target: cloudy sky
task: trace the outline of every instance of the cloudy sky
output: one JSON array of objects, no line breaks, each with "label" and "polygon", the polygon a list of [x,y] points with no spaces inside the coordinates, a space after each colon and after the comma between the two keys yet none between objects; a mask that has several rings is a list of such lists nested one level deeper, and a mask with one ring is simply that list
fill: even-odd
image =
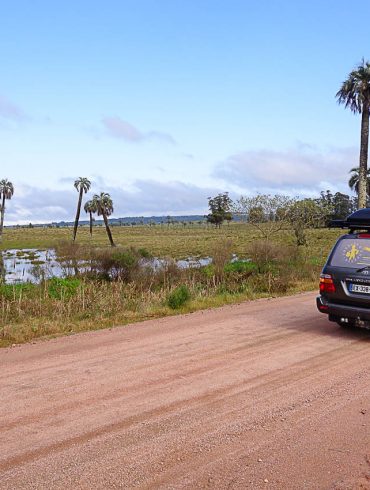
[{"label": "cloudy sky", "polygon": [[[208,195],[228,190],[232,196],[262,192],[315,196],[324,188],[347,192],[348,170],[357,165],[360,119],[336,104],[335,95],[346,75],[364,57],[368,60],[368,32],[353,21],[353,5],[344,0],[186,0],[66,0],[62,2],[16,0],[2,3],[0,102],[0,178],[8,178],[15,185],[15,195],[7,207],[6,223],[23,223],[73,219],[77,197],[72,183],[77,176],[88,176],[93,182],[92,192],[110,191],[115,205],[115,216],[206,213]],[[363,20],[370,16],[370,2],[359,0],[355,7]]]}]

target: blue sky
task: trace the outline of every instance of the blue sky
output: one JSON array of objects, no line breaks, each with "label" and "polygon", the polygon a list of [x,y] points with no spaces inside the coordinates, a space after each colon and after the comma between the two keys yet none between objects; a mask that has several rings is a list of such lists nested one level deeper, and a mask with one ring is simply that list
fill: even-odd
[{"label": "blue sky", "polygon": [[315,195],[325,188],[347,192],[348,169],[357,165],[360,119],[336,104],[335,93],[350,70],[364,57],[368,60],[368,35],[360,22],[370,16],[370,4],[364,0],[357,2],[355,14],[352,5],[341,0],[311,1],[159,0],[56,1],[15,1],[2,4],[0,103],[0,144],[1,178],[9,178],[15,184],[15,194],[7,209],[7,222],[35,222],[73,218],[77,194],[71,185],[77,176],[88,176],[93,182],[92,192],[109,191],[115,201],[115,216],[194,213],[206,213],[208,195],[227,190],[234,196],[264,192],[297,195]]}]

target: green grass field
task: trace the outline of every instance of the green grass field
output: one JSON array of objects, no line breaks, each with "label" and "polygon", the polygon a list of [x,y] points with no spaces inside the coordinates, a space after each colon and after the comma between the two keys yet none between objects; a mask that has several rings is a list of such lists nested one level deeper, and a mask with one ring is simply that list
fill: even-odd
[{"label": "green grass field", "polygon": [[[180,259],[190,256],[197,257],[206,257],[212,253],[220,240],[229,238],[233,243],[233,252],[242,257],[247,257],[249,247],[252,242],[261,238],[258,230],[249,224],[239,223],[233,223],[229,225],[225,225],[219,229],[196,224],[188,226],[153,226],[113,227],[112,232],[116,244],[125,247],[146,248],[153,256]],[[72,228],[32,228],[12,229],[6,228],[0,248],[4,249],[32,248],[41,249],[52,248],[62,241],[70,240],[72,235]],[[308,246],[301,248],[313,259],[323,261],[336,238],[342,233],[338,230],[320,229],[307,230]],[[90,237],[88,227],[80,227],[77,236],[77,243],[101,246],[109,246],[105,230],[102,226],[94,228],[92,240]],[[272,240],[283,245],[294,245],[295,241],[293,233],[288,229],[272,236]]]}]

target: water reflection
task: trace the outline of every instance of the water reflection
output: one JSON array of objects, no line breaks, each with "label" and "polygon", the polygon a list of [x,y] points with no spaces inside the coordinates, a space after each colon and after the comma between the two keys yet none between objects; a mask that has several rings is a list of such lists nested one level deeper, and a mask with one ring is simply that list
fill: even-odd
[{"label": "water reflection", "polygon": [[[0,269],[1,281],[9,284],[13,284],[27,282],[37,283],[44,279],[55,277],[63,277],[73,275],[86,269],[87,265],[85,262],[67,261],[59,260],[54,249],[41,250],[37,249],[9,249],[0,253]],[[154,258],[142,259],[142,265],[157,270],[167,267],[171,264],[176,264],[180,269],[197,268],[209,265],[213,260],[209,257],[201,258],[197,259],[192,257],[185,259],[175,261],[171,259]],[[236,260],[235,256],[232,260]]]},{"label": "water reflection", "polygon": [[59,277],[63,277],[63,268],[56,258],[55,251],[51,249],[47,250],[29,249],[10,249],[2,252],[0,262],[0,266],[2,270],[2,279],[4,283],[11,284],[26,282],[38,282],[43,279],[55,276]]},{"label": "water reflection", "polygon": [[0,253],[0,283],[4,283],[5,281],[6,269],[5,271],[4,261],[2,256]]}]

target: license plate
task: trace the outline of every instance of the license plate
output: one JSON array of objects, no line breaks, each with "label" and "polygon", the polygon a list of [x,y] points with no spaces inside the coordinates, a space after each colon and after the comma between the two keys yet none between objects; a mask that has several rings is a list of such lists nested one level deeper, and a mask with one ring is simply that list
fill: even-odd
[{"label": "license plate", "polygon": [[351,292],[367,294],[370,294],[370,285],[351,284],[349,284],[349,291]]}]

